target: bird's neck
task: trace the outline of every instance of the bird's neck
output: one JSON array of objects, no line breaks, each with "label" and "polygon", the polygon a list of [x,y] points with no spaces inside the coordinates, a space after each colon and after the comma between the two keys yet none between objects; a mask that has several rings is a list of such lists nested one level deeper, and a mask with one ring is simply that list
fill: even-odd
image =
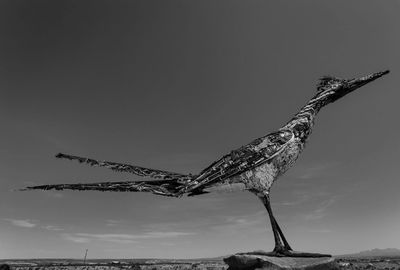
[{"label": "bird's neck", "polygon": [[296,137],[300,139],[303,142],[305,142],[312,130],[314,124],[314,120],[316,116],[319,111],[324,105],[318,97],[319,96],[314,96],[306,105],[302,107],[298,113],[284,126],[280,129],[286,129],[293,130]]}]

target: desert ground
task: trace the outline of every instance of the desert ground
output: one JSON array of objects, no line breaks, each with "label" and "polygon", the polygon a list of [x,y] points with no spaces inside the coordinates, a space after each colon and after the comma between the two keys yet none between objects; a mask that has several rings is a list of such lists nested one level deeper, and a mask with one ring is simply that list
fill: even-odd
[{"label": "desert ground", "polygon": [[[205,270],[217,269],[218,270],[224,270],[229,267],[223,262],[223,259],[216,259],[181,260],[142,259],[122,260],[88,260],[85,264],[81,261],[65,259],[66,260],[4,260],[0,263],[9,265],[11,270],[122,270],[126,269],[137,270],[184,270],[188,269]],[[0,269],[4,270],[8,269]]]},{"label": "desert ground", "polygon": [[365,269],[388,270],[400,270],[400,257],[380,257],[362,258],[340,257],[336,259],[336,260],[340,267],[340,269],[359,270]]},{"label": "desert ground", "polygon": [[[115,260],[88,260],[84,264],[82,260],[62,259],[42,259],[20,260],[0,260],[1,270],[86,270],[121,270],[125,269],[136,270],[186,270],[190,269],[197,270],[225,270],[229,267],[223,262],[222,258],[215,258],[213,259],[174,260],[149,259]],[[374,270],[400,270],[400,257],[380,257],[362,258],[340,257],[336,257],[336,261],[340,269],[353,270],[361,270],[365,269]]]}]

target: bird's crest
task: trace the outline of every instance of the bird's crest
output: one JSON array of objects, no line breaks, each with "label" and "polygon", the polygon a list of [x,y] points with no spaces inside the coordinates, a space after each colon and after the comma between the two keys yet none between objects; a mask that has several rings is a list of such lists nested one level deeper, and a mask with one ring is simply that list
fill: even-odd
[{"label": "bird's crest", "polygon": [[321,93],[327,90],[332,88],[336,85],[344,81],[343,80],[343,79],[331,76],[324,76],[320,78],[317,84],[317,94]]}]

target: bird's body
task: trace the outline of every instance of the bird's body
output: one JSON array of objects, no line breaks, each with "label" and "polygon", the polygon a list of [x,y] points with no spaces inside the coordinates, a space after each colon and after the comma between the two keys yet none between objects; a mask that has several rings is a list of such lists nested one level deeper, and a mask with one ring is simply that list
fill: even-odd
[{"label": "bird's body", "polygon": [[[294,164],[302,149],[303,145],[299,139],[294,136],[293,132],[286,130],[272,133],[249,144],[232,152],[227,159],[226,155],[222,160],[222,164],[217,167],[213,167],[205,172],[218,172],[220,169],[222,175],[226,175],[224,172],[225,167],[229,168],[230,163],[234,164],[238,163],[247,170],[244,171],[220,181],[213,181],[208,184],[199,185],[196,189],[201,189],[205,191],[211,191],[220,188],[223,190],[225,185],[232,186],[238,186],[239,189],[251,191],[255,193],[264,193],[269,191],[275,181],[281,175]],[[263,153],[266,158],[253,166],[250,165],[245,156],[241,158],[236,154],[241,152],[258,153]],[[250,158],[254,155],[250,153]],[[237,160],[235,163],[235,157]]]},{"label": "bird's body", "polygon": [[282,256],[321,256],[321,254],[303,253],[297,253],[292,250],[273,215],[269,199],[270,190],[275,181],[282,175],[295,163],[305,146],[314,125],[315,117],[322,107],[335,101],[358,88],[388,73],[386,71],[376,73],[357,79],[346,80],[333,77],[323,77],[318,84],[317,93],[309,101],[291,120],[278,130],[255,140],[233,151],[214,162],[198,174],[183,174],[147,168],[126,164],[96,160],[87,158],[62,154],[59,154],[55,157],[74,160],[94,166],[106,167],[115,171],[129,172],[142,177],[150,177],[155,181],[133,181],[74,184],[61,184],[27,187],[28,190],[39,189],[49,190],[53,189],[58,190],[68,189],[75,190],[121,191],[138,192],[150,192],[154,194],[173,197],[180,197],[184,195],[193,196],[219,190],[241,189],[250,191],[259,197],[265,206],[268,212],[275,239],[275,250],[267,255]]},{"label": "bird's body", "polygon": [[[243,190],[248,190],[254,193],[259,194],[268,193],[274,182],[290,168],[296,161],[304,148],[308,138],[311,133],[314,123],[314,119],[320,108],[318,101],[311,99],[287,124],[277,131],[257,139],[225,156],[201,172],[199,179],[203,175],[215,173],[220,171],[222,175],[229,175],[226,168],[230,168],[232,163],[236,167],[241,167],[246,169],[244,171],[228,178],[224,178],[219,181],[212,181],[208,183],[199,182],[195,190],[209,191],[226,190],[233,191],[238,189]],[[249,165],[248,160],[257,156],[255,153],[262,153],[263,158],[253,166]]]}]

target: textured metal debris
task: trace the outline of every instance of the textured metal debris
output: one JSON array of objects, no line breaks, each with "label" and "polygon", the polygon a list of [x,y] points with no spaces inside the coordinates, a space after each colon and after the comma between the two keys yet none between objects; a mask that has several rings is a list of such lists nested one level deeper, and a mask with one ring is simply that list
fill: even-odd
[{"label": "textured metal debris", "polygon": [[101,161],[93,159],[82,157],[70,155],[60,153],[55,156],[58,158],[62,158],[72,160],[76,160],[80,163],[84,163],[92,166],[99,167],[103,167],[119,172],[126,172],[134,174],[143,177],[149,177],[153,179],[168,180],[179,180],[183,182],[193,179],[193,175],[188,175],[160,170],[141,167],[128,164],[119,163],[106,161]]},{"label": "textured metal debris", "polygon": [[47,190],[52,189],[61,190],[65,189],[78,190],[91,190],[108,191],[151,192],[159,195],[180,197],[184,194],[191,196],[203,194],[216,189],[237,186],[241,189],[246,189],[258,194],[268,193],[270,188],[276,179],[294,164],[304,147],[308,137],[311,133],[316,115],[322,107],[334,101],[357,88],[388,73],[388,71],[375,73],[358,79],[345,80],[328,76],[321,78],[317,86],[317,93],[294,117],[279,130],[254,140],[250,143],[233,151],[214,162],[197,175],[183,174],[141,167],[127,164],[97,160],[58,153],[57,157],[73,160],[93,166],[105,167],[114,171],[131,173],[143,177],[158,179],[154,181],[139,181],[109,182],[82,184],[67,184],[34,186],[26,189],[42,189]]}]

